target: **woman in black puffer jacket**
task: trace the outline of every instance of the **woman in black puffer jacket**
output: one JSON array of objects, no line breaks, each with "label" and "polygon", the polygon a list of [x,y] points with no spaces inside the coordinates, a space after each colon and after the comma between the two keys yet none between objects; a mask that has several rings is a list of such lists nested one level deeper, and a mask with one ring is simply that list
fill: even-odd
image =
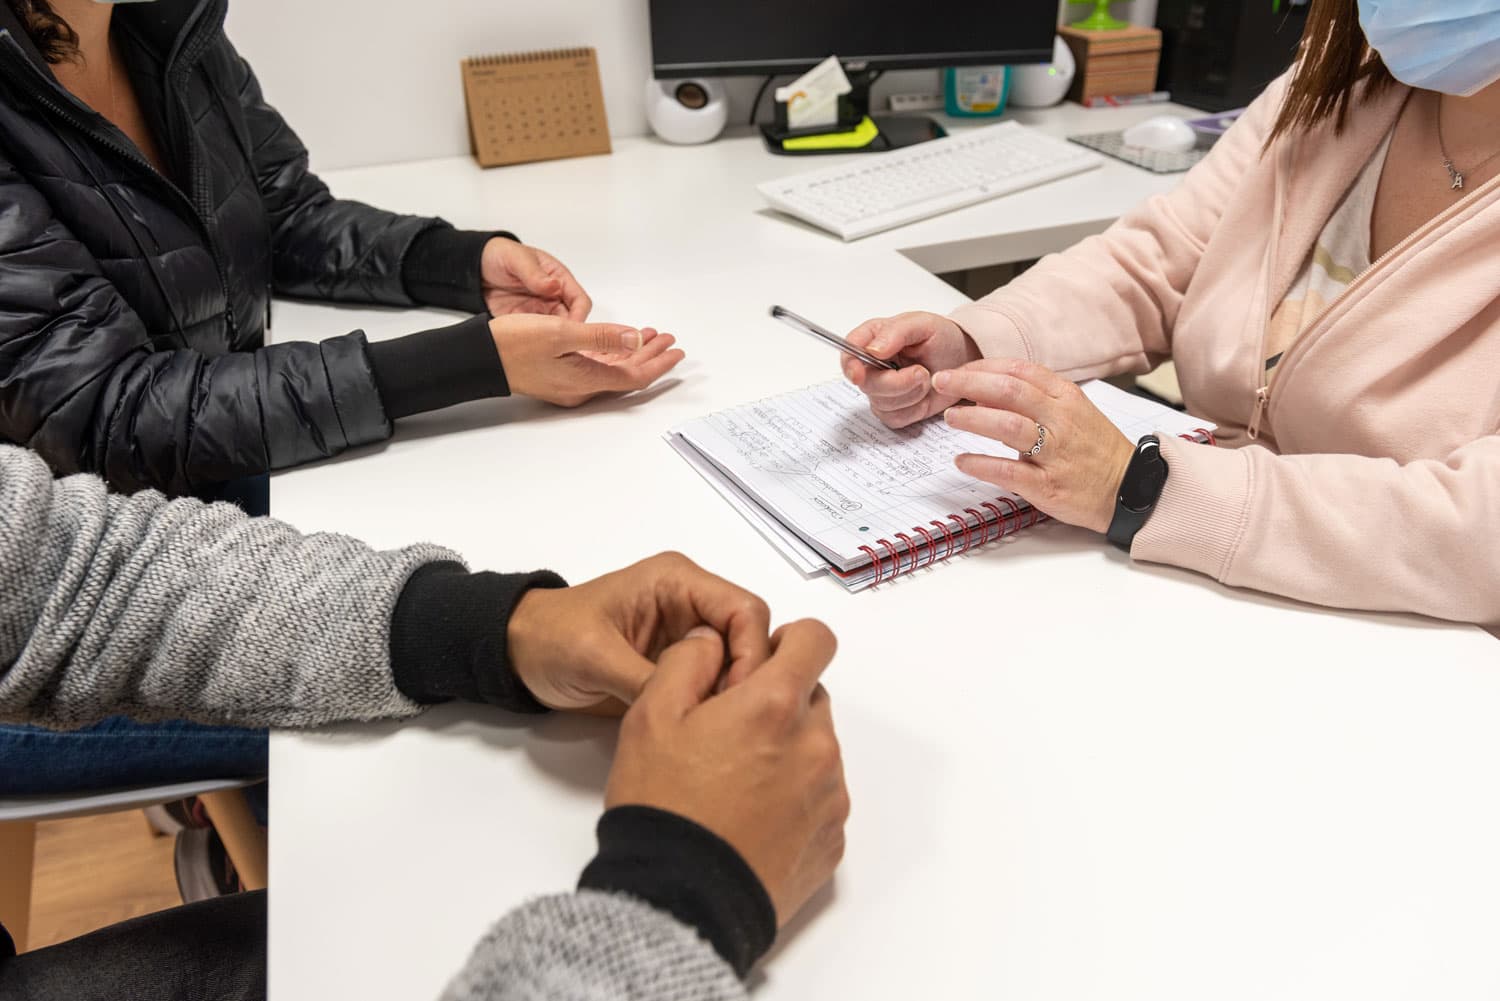
[{"label": "woman in black puffer jacket", "polygon": [[[307,152],[276,111],[264,101],[254,75],[223,34],[225,0],[157,0],[114,7],[91,0],[10,0],[0,6],[0,437],[41,452],[57,472],[96,471],[121,491],[155,487],[173,494],[226,495],[226,485],[386,438],[398,417],[512,390],[571,405],[602,391],[641,388],[681,360],[669,335],[584,322],[591,302],[565,266],[505,234],[459,231],[439,219],[402,216],[334,197],[308,168]],[[272,293],[322,300],[460,309],[480,315],[454,326],[371,345],[359,330],[316,343],[264,345]]]}]

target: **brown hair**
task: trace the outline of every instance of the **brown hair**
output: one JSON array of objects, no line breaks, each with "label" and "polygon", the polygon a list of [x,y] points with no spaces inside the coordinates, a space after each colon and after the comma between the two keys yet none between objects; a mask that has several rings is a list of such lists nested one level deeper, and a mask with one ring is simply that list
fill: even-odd
[{"label": "brown hair", "polygon": [[11,9],[22,23],[28,35],[45,60],[50,64],[68,61],[78,56],[78,36],[65,20],[54,11],[49,0],[9,0]]},{"label": "brown hair", "polygon": [[1277,120],[1267,139],[1267,146],[1278,137],[1298,129],[1309,129],[1332,117],[1336,132],[1342,131],[1349,108],[1362,84],[1361,97],[1372,95],[1395,81],[1377,53],[1369,46],[1358,19],[1357,0],[1312,0],[1299,49],[1299,57]]}]

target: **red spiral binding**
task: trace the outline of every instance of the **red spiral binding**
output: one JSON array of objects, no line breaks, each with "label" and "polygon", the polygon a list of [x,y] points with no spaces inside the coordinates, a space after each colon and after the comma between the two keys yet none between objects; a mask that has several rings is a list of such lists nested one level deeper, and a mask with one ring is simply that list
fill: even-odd
[{"label": "red spiral binding", "polygon": [[1028,505],[1024,507],[1009,497],[998,497],[992,502],[980,502],[978,507],[994,516],[994,535],[984,514],[972,507],[964,509],[963,514],[973,515],[974,524],[960,514],[950,514],[945,517],[958,526],[952,527],[943,521],[933,520],[928,523],[936,532],[922,526],[913,526],[910,531],[893,533],[899,545],[886,538],[877,539],[874,546],[860,546],[859,550],[869,557],[874,568],[876,585],[998,540],[1011,533],[1047,520],[1047,516]]},{"label": "red spiral binding", "polygon": [[[995,516],[997,526],[1003,526],[1004,524],[1004,517],[999,508],[993,504],[988,502],[983,502],[980,506]],[[1000,538],[1004,533],[1002,527],[999,534],[996,538]],[[986,526],[986,535],[989,529]]]},{"label": "red spiral binding", "polygon": [[[928,523],[937,527],[943,534],[946,548],[952,549],[952,534],[945,523],[934,520]],[[934,549],[933,554],[936,559],[936,550]]]},{"label": "red spiral binding", "polygon": [[1195,428],[1191,434],[1184,433],[1179,435],[1180,438],[1196,443],[1205,443],[1211,446],[1216,446],[1217,442],[1216,437],[1211,430],[1203,428]]},{"label": "red spiral binding", "polygon": [[966,551],[970,546],[970,531],[966,520],[958,515],[949,513],[946,517],[950,520],[956,521],[963,532],[964,540],[964,547],[959,551]]},{"label": "red spiral binding", "polygon": [[[995,535],[991,537],[989,523],[981,512],[972,507],[964,509],[963,514],[972,515],[976,524],[972,526],[962,514],[948,514],[946,519],[957,524],[956,530],[943,521],[933,520],[928,523],[942,535],[940,539],[925,527],[915,526],[909,531],[921,537],[919,542],[904,532],[893,533],[901,546],[882,537],[875,543],[888,557],[869,545],[858,548],[871,559],[875,572],[874,584],[879,584],[1000,539],[1013,532],[1032,527],[1049,518],[1031,505],[1023,507],[1011,498],[1002,496],[977,505],[994,516]],[[1197,443],[1217,444],[1216,435],[1207,428],[1196,428],[1192,434],[1183,434],[1178,437]],[[908,565],[902,566],[903,557],[909,557]]]},{"label": "red spiral binding", "polygon": [[[912,558],[912,565],[908,568],[908,572],[917,569],[917,564],[920,554],[919,550],[906,533],[895,533],[896,538],[902,542],[907,552],[911,554]],[[897,564],[899,570],[899,560]]]},{"label": "red spiral binding", "polygon": [[1007,509],[1006,518],[1015,518],[1018,522],[1021,514],[1021,508],[1014,501],[1007,497],[1001,497],[996,500],[1005,505]]},{"label": "red spiral binding", "polygon": [[920,526],[914,526],[916,531],[922,535],[928,547],[931,557],[928,562],[929,567],[936,555],[935,543],[930,533]]}]

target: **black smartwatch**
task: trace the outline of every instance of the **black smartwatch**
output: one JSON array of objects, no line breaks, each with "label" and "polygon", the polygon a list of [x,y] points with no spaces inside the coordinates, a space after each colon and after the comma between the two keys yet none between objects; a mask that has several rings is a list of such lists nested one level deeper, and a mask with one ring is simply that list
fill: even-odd
[{"label": "black smartwatch", "polygon": [[1167,478],[1168,466],[1160,451],[1160,440],[1155,434],[1147,434],[1140,439],[1118,489],[1115,511],[1107,532],[1109,541],[1128,552],[1138,531],[1143,527],[1157,503]]}]

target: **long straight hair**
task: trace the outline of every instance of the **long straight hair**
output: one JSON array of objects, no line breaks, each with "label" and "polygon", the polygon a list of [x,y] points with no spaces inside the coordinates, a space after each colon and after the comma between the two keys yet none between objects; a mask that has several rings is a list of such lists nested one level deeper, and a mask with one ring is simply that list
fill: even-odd
[{"label": "long straight hair", "polygon": [[10,7],[20,21],[33,44],[49,64],[55,64],[70,60],[78,56],[78,36],[67,22],[55,12],[49,0],[9,0]]},{"label": "long straight hair", "polygon": [[1358,18],[1357,0],[1312,0],[1299,49],[1299,57],[1277,120],[1267,139],[1267,146],[1278,137],[1299,129],[1310,129],[1332,117],[1336,133],[1343,130],[1349,108],[1354,101],[1373,95],[1393,83],[1393,78],[1376,52],[1370,48]]}]

